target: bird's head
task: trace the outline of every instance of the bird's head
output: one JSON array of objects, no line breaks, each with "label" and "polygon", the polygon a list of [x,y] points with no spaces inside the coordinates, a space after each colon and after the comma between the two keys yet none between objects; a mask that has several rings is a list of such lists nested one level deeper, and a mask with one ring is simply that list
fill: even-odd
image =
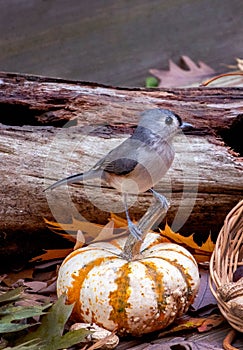
[{"label": "bird's head", "polygon": [[183,123],[181,117],[169,110],[165,109],[149,109],[151,110],[146,110],[141,114],[141,118],[138,125],[150,130],[154,133],[167,140],[171,138],[181,130],[185,131],[184,130],[192,128],[192,125],[188,123]]}]

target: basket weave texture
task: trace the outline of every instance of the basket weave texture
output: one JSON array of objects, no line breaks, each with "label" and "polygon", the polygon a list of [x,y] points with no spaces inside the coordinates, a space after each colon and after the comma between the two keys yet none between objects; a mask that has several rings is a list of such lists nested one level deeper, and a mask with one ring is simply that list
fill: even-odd
[{"label": "basket weave texture", "polygon": [[231,304],[230,304],[229,299],[222,297],[220,290],[230,289],[230,291],[237,289],[237,293],[233,293],[233,297],[238,296],[238,301],[240,300],[239,308],[236,309],[243,311],[243,277],[241,280],[241,285],[236,287],[236,285],[233,281],[233,277],[235,270],[243,268],[243,199],[233,208],[227,216],[217,239],[214,251],[210,261],[210,284],[211,290],[218,303],[218,306],[222,314],[227,320],[233,328],[243,333],[243,312],[232,312]]}]

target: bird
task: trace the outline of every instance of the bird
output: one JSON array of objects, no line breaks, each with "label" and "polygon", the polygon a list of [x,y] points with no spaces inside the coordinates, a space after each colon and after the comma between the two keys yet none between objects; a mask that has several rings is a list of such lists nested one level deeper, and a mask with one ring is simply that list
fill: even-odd
[{"label": "bird", "polygon": [[56,182],[49,186],[45,190],[52,190],[64,184],[72,184],[96,178],[101,178],[110,186],[122,193],[126,216],[130,233],[137,239],[141,239],[142,234],[130,218],[128,211],[127,198],[128,194],[136,194],[143,193],[148,191],[152,192],[156,199],[161,201],[163,206],[168,206],[168,202],[164,196],[156,192],[153,188],[163,177],[170,167],[174,159],[175,153],[172,144],[173,137],[181,130],[186,130],[192,128],[191,124],[182,121],[181,117],[177,114],[168,109],[156,108],[143,111],[138,124],[133,134],[119,145],[102,158],[89,170],[85,172],[72,175]]}]

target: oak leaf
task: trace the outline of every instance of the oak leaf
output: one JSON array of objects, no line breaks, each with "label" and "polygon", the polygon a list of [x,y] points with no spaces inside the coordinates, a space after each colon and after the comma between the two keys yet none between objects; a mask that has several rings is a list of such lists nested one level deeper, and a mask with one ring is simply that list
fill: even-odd
[{"label": "oak leaf", "polygon": [[209,78],[215,74],[216,71],[200,60],[197,64],[191,60],[188,56],[182,56],[181,59],[183,66],[185,66],[189,69],[184,69],[177,65],[171,60],[169,62],[169,70],[150,69],[150,73],[160,80],[158,87],[170,87],[168,88],[180,87],[199,86],[202,81]]}]

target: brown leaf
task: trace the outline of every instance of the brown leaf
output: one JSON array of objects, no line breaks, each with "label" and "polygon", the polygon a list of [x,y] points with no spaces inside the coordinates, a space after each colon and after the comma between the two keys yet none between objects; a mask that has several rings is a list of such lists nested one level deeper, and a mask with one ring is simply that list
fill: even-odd
[{"label": "brown leaf", "polygon": [[47,282],[37,281],[32,281],[30,282],[25,282],[24,284],[27,288],[28,286],[29,291],[32,292],[36,293],[39,292],[39,291],[47,286]]},{"label": "brown leaf", "polygon": [[202,324],[197,328],[199,332],[205,332],[210,330],[218,326],[224,322],[225,320],[222,315],[209,315]]},{"label": "brown leaf", "polygon": [[163,337],[180,331],[192,329],[195,329],[201,326],[205,320],[205,318],[192,318],[184,317],[180,319],[177,319],[176,324],[171,328],[167,330],[160,333],[159,336],[159,337]]},{"label": "brown leaf", "polygon": [[186,87],[194,85],[199,86],[202,81],[214,75],[215,73],[214,69],[213,69],[200,60],[197,65],[187,56],[182,56],[181,59],[183,65],[188,67],[188,70],[182,68],[178,66],[171,60],[169,62],[169,71],[164,70],[150,69],[150,73],[152,74],[160,80],[159,87]]},{"label": "brown leaf", "polygon": [[196,318],[185,316],[175,321],[176,323],[173,327],[167,330],[160,333],[158,337],[163,337],[166,335],[172,334],[176,332],[181,331],[193,329],[196,329],[200,332],[204,332],[216,327],[226,320],[220,315],[214,314],[209,316],[205,317]]},{"label": "brown leaf", "polygon": [[16,272],[12,272],[8,273],[4,279],[4,283],[8,286],[10,287],[11,286],[19,280],[32,279],[33,275],[33,268],[28,268],[30,269],[26,269]]}]

